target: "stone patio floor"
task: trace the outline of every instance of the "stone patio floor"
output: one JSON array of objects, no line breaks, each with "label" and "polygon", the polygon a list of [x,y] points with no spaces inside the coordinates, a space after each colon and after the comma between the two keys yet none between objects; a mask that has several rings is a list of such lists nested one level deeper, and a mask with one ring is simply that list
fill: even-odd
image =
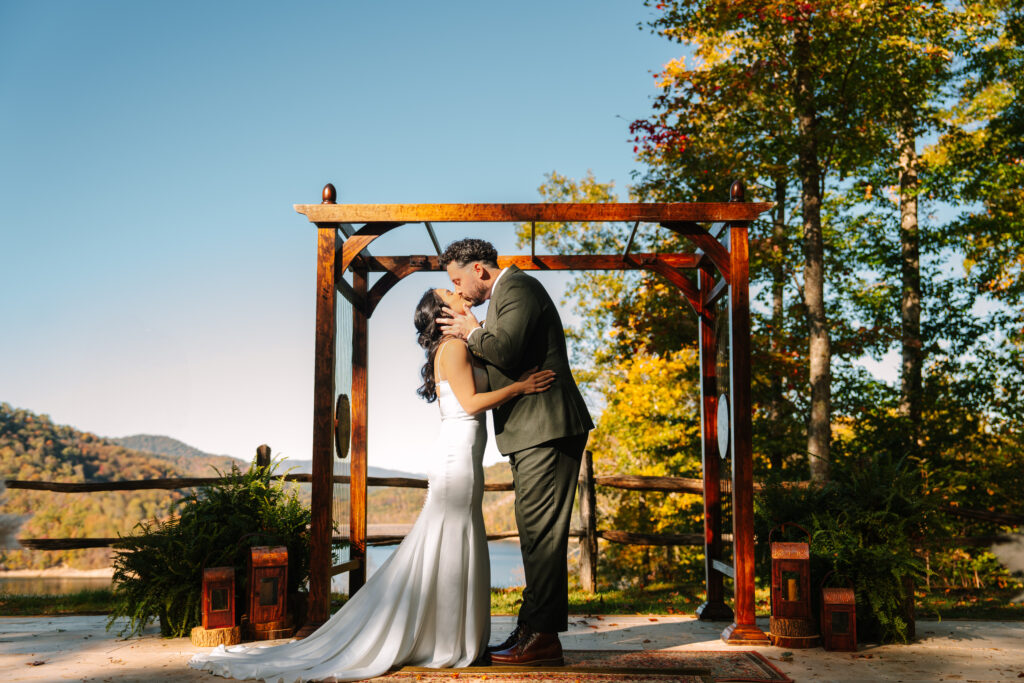
[{"label": "stone patio floor", "polygon": [[[789,651],[772,647],[754,648],[795,681],[1024,681],[1024,622],[960,621],[918,621],[918,642],[904,646],[864,646],[856,653],[827,652],[819,648]],[[105,630],[106,616],[70,616],[66,617],[0,617],[0,681],[222,681],[226,679],[186,668],[187,660],[198,650],[188,639],[160,639],[156,627],[150,627],[142,637],[123,639]],[[718,638],[724,624],[702,623],[691,617],[604,615],[572,618],[569,631],[561,637],[565,649],[642,649],[710,650],[731,649]],[[492,620],[492,643],[505,636],[514,626],[514,617],[498,617]]]}]

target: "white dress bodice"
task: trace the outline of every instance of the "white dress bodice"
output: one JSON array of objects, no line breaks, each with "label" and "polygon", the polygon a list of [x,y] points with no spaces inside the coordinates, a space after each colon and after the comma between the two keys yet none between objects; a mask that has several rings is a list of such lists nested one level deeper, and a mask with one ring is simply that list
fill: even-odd
[{"label": "white dress bodice", "polygon": [[[480,421],[484,420],[484,412],[474,416],[468,414],[459,403],[447,380],[441,380],[436,383],[441,420],[460,420],[464,419]],[[473,366],[474,379],[477,392],[487,391],[488,379],[485,368]]]}]

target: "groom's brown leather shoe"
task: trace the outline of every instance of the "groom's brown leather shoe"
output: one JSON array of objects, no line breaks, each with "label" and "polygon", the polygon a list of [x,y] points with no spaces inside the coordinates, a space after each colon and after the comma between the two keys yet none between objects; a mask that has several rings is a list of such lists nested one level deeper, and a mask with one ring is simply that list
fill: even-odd
[{"label": "groom's brown leather shoe", "polygon": [[536,666],[562,666],[564,662],[562,649],[557,633],[537,633],[525,625],[520,625],[520,635],[518,641],[509,648],[491,653],[491,665]]}]

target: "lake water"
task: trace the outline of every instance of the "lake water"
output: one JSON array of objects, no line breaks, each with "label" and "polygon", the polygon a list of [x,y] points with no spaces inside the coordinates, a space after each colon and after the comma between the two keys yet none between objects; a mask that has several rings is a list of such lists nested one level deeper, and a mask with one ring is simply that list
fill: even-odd
[{"label": "lake water", "polygon": [[[97,577],[4,577],[0,572],[0,593],[36,595],[53,595],[77,592],[82,590],[110,588],[111,583],[109,578]],[[524,584],[524,574],[518,541],[493,541],[488,543],[491,566],[491,587],[506,587]],[[368,574],[370,575],[390,556],[397,546],[370,547],[368,554]],[[343,592],[347,590],[347,575],[335,576],[332,585],[333,590]]]},{"label": "lake water", "polygon": [[85,590],[110,589],[111,579],[107,577],[5,577],[0,573],[0,593],[7,593],[23,595],[55,595],[73,593]]}]

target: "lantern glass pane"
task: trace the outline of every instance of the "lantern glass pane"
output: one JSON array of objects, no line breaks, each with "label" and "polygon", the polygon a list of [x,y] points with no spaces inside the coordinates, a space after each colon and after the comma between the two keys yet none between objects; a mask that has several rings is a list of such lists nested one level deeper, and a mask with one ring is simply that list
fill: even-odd
[{"label": "lantern glass pane", "polygon": [[210,606],[211,611],[223,611],[228,609],[228,589],[224,588],[212,588],[210,592]]},{"label": "lantern glass pane", "polygon": [[791,570],[782,570],[782,581],[781,590],[783,599],[789,601],[797,601],[801,599],[800,591],[801,581],[801,576],[799,572]]},{"label": "lantern glass pane", "polygon": [[272,606],[277,604],[278,600],[278,581],[276,577],[266,577],[260,579],[259,592],[259,606]]},{"label": "lantern glass pane", "polygon": [[846,611],[833,611],[831,614],[831,632],[835,635],[848,635],[850,631],[850,614]]}]

